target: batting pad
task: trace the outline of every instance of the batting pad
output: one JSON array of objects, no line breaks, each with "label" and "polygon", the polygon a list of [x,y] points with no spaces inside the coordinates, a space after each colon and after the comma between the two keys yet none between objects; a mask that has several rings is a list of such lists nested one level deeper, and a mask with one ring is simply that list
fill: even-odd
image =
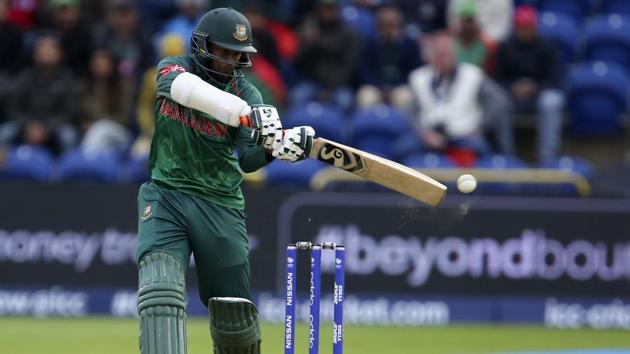
[{"label": "batting pad", "polygon": [[214,354],[260,354],[261,334],[258,321],[258,313],[254,304],[250,301],[243,298],[229,297],[214,297],[209,300],[208,305],[210,316],[210,329],[214,344]]},{"label": "batting pad", "polygon": [[184,269],[175,257],[165,252],[154,252],[144,257],[139,264],[138,310],[140,317],[140,350],[142,354],[187,354],[187,339],[185,323],[186,318],[185,279]]}]

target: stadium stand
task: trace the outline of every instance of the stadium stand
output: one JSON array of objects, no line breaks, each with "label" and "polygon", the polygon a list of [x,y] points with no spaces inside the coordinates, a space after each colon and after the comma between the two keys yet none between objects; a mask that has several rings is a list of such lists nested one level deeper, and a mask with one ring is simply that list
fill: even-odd
[{"label": "stadium stand", "polygon": [[572,18],[577,22],[582,21],[592,11],[593,7],[591,0],[538,0],[536,3],[537,7],[540,12],[550,12],[558,14],[563,14]]},{"label": "stadium stand", "polygon": [[[533,177],[537,169],[565,171],[567,167],[557,161],[573,161],[572,173],[583,174],[588,181],[611,164],[623,164],[623,157],[628,148],[624,138],[628,131],[626,120],[628,109],[628,76],[630,68],[630,2],[625,0],[513,0],[514,9],[521,5],[532,5],[539,11],[539,33],[554,43],[567,70],[565,92],[568,98],[565,113],[567,125],[562,154],[567,156],[542,166],[531,165],[528,156],[533,144],[519,142],[518,155],[513,157],[495,155],[478,159],[472,167],[483,171],[530,169]],[[457,169],[457,163],[445,155],[427,154],[416,131],[409,126],[411,112],[399,112],[385,104],[361,111],[356,105],[349,108],[335,105],[337,96],[328,97],[313,97],[313,102],[297,102],[289,100],[282,115],[285,126],[312,125],[319,136],[344,143],[419,168]],[[57,157],[43,146],[18,146],[16,141],[0,141],[0,150],[4,150],[4,163],[0,170],[0,178],[5,180],[58,181],[89,181],[111,183],[137,183],[148,180],[148,156],[129,155],[117,156],[102,154],[88,156],[76,150],[65,151]],[[271,35],[275,38],[281,57],[280,72],[289,94],[299,83],[304,74],[295,66],[295,55],[299,50],[301,29],[316,6],[292,0],[283,0],[274,5],[268,2],[260,9],[267,18]],[[357,41],[377,36],[375,16],[379,2],[340,0],[336,2],[343,23],[358,34]],[[300,168],[273,163],[263,172],[246,176],[246,183],[274,185],[293,182],[277,180],[277,172],[284,169],[295,170],[296,185],[307,189],[314,174],[325,174],[316,162],[306,161],[299,164]],[[408,21],[403,30],[423,48],[427,37],[443,28],[447,14],[437,12],[432,15],[441,26],[425,26],[409,13],[403,13]],[[169,16],[151,16],[154,4],[144,1],[123,3],[138,12],[140,20],[151,19],[152,23],[137,31],[157,38],[158,30],[169,20]],[[49,28],[54,15],[47,7],[35,9],[40,15],[30,23],[14,22],[25,38],[32,38],[38,33]],[[117,26],[106,16],[95,16],[93,11],[80,13],[82,23],[89,24],[97,39]],[[157,54],[150,63],[136,63],[144,67],[132,67],[129,61],[116,62],[118,74],[133,82],[140,82],[134,74],[142,72],[157,61]],[[2,66],[0,74],[10,80],[19,74],[20,69],[10,70],[11,66]],[[404,11],[411,8],[402,1],[387,1],[380,4],[397,6]],[[589,144],[596,147],[591,151],[609,151],[604,159],[593,159],[595,152],[589,153]],[[22,46],[23,57],[30,57],[29,41]],[[2,116],[0,120],[0,129],[15,118]],[[132,116],[129,124],[137,135],[137,118]],[[93,51],[108,46],[95,40]],[[605,139],[590,143],[583,137]],[[76,130],[84,132],[85,128],[76,124]],[[175,9],[174,2],[163,9]],[[28,70],[29,64],[24,62],[20,67]],[[352,95],[360,84],[357,78]],[[237,9],[244,2],[234,2]],[[339,55],[336,51],[325,55]],[[7,111],[7,107],[0,107],[0,111]],[[113,53],[117,59],[120,53]]]},{"label": "stadium stand", "polygon": [[603,14],[617,14],[625,16],[630,16],[630,2],[623,0],[602,0],[601,6],[601,10]]},{"label": "stadium stand", "polygon": [[321,169],[325,166],[325,165],[318,161],[308,159],[292,164],[286,164],[276,163],[268,165],[265,170],[265,180],[267,186],[287,188],[299,188],[304,189],[308,188],[311,182],[311,178]]},{"label": "stadium stand", "polygon": [[352,120],[352,129],[353,135],[352,139],[354,147],[364,150],[389,159],[393,159],[395,154],[393,142],[400,136],[404,134],[409,128],[407,121],[402,114],[395,109],[389,106],[380,104],[358,112]]},{"label": "stadium stand", "polygon": [[619,135],[623,133],[622,115],[627,109],[628,80],[624,71],[621,67],[612,63],[596,62],[576,66],[569,75],[569,95],[570,129],[575,134],[583,136],[594,136]]},{"label": "stadium stand", "polygon": [[115,183],[120,181],[119,175],[120,171],[120,165],[117,155],[110,153],[87,154],[78,149],[73,149],[61,156],[58,166],[58,180],[63,181],[96,182]]},{"label": "stadium stand", "polygon": [[558,46],[559,50],[559,57],[564,64],[569,64],[575,61],[577,57],[579,43],[580,39],[578,27],[574,20],[570,17],[564,15],[548,12],[542,14],[539,29],[539,33],[544,37],[548,39]]},{"label": "stadium stand", "polygon": [[0,168],[0,179],[5,180],[26,180],[42,182],[48,181],[51,175],[53,163],[53,158],[50,152],[42,147],[23,145],[10,148],[7,154],[5,169]]},{"label": "stadium stand", "polygon": [[296,105],[288,109],[285,115],[285,120],[286,124],[294,126],[305,125],[311,125],[316,131],[318,136],[326,137],[332,140],[339,141],[346,141],[347,134],[346,129],[346,123],[339,108],[333,105],[316,102],[311,102],[304,105]]},{"label": "stadium stand", "polygon": [[619,64],[628,70],[630,67],[630,18],[625,17],[615,14],[597,17],[591,20],[585,27],[585,34],[586,40],[584,58],[589,61],[601,61]]}]

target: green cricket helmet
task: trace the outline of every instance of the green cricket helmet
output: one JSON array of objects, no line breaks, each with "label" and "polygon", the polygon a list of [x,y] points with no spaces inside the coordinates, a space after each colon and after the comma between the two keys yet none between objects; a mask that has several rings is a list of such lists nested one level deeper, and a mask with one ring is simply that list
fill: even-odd
[{"label": "green cricket helmet", "polygon": [[[191,49],[195,59],[201,68],[211,77],[218,75],[224,78],[242,77],[244,74],[239,69],[252,66],[248,54],[258,52],[253,46],[251,25],[246,17],[239,12],[231,8],[217,8],[209,11],[203,16],[192,34],[191,41]],[[211,43],[222,48],[242,53],[238,62],[220,57],[212,53],[209,49]],[[227,74],[218,72],[212,69],[210,64],[212,60],[234,66],[236,70],[231,74]]]}]

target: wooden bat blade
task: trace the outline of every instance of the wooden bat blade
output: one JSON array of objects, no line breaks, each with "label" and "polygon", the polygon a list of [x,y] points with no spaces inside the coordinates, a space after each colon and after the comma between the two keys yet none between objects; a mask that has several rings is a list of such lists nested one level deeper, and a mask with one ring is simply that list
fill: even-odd
[{"label": "wooden bat blade", "polygon": [[411,168],[352,147],[341,144],[321,138],[314,139],[312,150],[309,157],[324,162],[330,165],[362,177],[434,207],[439,205],[445,197],[447,187],[433,179]]}]

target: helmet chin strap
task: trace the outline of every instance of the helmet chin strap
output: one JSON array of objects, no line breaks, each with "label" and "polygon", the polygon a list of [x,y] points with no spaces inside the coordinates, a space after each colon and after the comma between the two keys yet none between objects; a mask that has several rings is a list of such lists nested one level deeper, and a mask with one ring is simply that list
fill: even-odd
[{"label": "helmet chin strap", "polygon": [[244,73],[238,68],[233,70],[233,72],[229,74],[223,73],[216,70],[210,68],[209,63],[212,59],[205,57],[199,57],[198,55],[194,55],[194,59],[197,64],[204,74],[205,77],[210,80],[214,83],[218,85],[227,85],[230,81],[234,80],[238,80],[244,77]]}]

